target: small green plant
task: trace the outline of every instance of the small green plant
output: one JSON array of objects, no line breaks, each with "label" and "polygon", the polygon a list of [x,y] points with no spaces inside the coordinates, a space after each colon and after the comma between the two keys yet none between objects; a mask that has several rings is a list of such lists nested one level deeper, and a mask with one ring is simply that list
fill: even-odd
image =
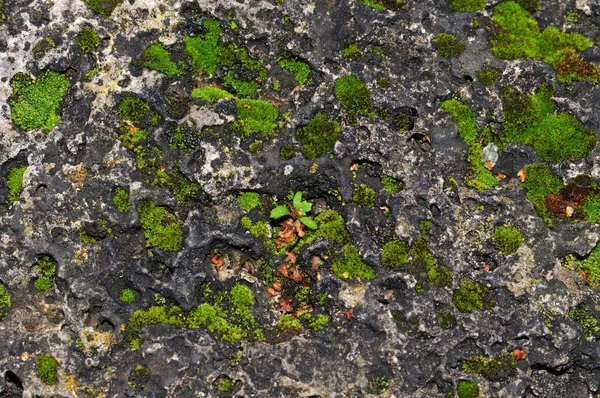
[{"label": "small green plant", "polygon": [[504,254],[509,255],[515,253],[522,244],[523,243],[523,239],[522,235],[519,230],[511,227],[503,226],[498,226],[495,231],[493,237],[496,244]]},{"label": "small green plant", "polygon": [[50,289],[54,285],[53,279],[56,274],[57,262],[53,258],[48,255],[41,255],[34,264],[39,272],[40,277],[37,278],[33,286],[39,291],[46,291]]},{"label": "small green plant", "polygon": [[36,360],[36,373],[42,382],[48,385],[55,385],[58,380],[58,362],[52,356],[46,355],[39,355]]},{"label": "small green plant", "polygon": [[130,207],[129,197],[129,193],[125,189],[121,187],[117,187],[113,193],[113,202],[115,206],[119,211],[124,213],[128,211]]},{"label": "small green plant", "polygon": [[513,375],[516,367],[516,361],[514,356],[509,352],[504,352],[496,357],[488,358],[481,356],[471,357],[464,360],[462,366],[463,371],[470,374],[480,375],[491,380],[495,380]]},{"label": "small green plant", "polygon": [[445,33],[441,33],[436,35],[436,40],[435,42],[438,53],[442,56],[448,58],[462,54],[467,48],[467,44],[459,40],[453,35]]},{"label": "small green plant", "polygon": [[358,207],[367,208],[372,208],[375,204],[375,191],[371,188],[364,184],[358,184],[354,186],[354,189],[350,199],[351,204]]},{"label": "small green plant", "polygon": [[34,284],[34,286],[38,291],[43,292],[48,290],[52,288],[53,284],[54,284],[52,279],[51,279],[47,277],[43,276],[38,278],[37,278]]},{"label": "small green plant", "polygon": [[464,380],[460,380],[457,385],[457,392],[458,398],[479,398],[479,387],[477,383],[470,381]]},{"label": "small green plant", "polygon": [[458,288],[453,292],[453,301],[459,311],[465,313],[469,313],[475,310],[491,309],[496,306],[496,302],[490,290],[481,284],[470,281],[466,281]]},{"label": "small green plant", "polygon": [[146,68],[158,71],[168,76],[178,76],[183,73],[171,59],[168,51],[160,44],[153,44],[145,49],[142,53],[141,58],[141,65]]},{"label": "small green plant", "polygon": [[35,80],[21,72],[17,73],[11,81],[13,87],[13,91],[9,101],[12,119],[16,126],[25,131],[27,131],[37,128],[42,128],[47,133],[51,131],[58,123],[60,118],[56,113],[60,107],[63,98],[69,87],[69,82],[65,75],[52,71],[46,71],[39,75]]},{"label": "small green plant", "polygon": [[233,129],[240,132],[241,138],[246,138],[253,134],[259,134],[265,136],[272,134],[278,126],[276,122],[279,115],[279,111],[272,103],[261,100],[238,100],[236,105],[238,119],[234,124]]},{"label": "small green plant", "polygon": [[11,297],[4,285],[0,284],[0,322],[5,320],[8,316],[8,312],[12,305]]},{"label": "small green plant", "polygon": [[377,10],[383,10],[400,11],[405,9],[406,5],[406,0],[358,0],[358,4],[362,4]]},{"label": "small green plant", "polygon": [[372,393],[377,394],[383,394],[389,388],[390,384],[386,377],[380,376],[381,377],[376,377],[370,380],[369,384],[369,388]]},{"label": "small green plant", "polygon": [[27,170],[27,166],[20,167],[15,167],[10,170],[7,177],[7,185],[9,189],[9,193],[8,198],[10,202],[15,202],[19,200],[22,191],[22,187],[24,174]]},{"label": "small green plant", "polygon": [[85,54],[89,53],[95,50],[98,46],[100,41],[98,34],[96,30],[90,26],[85,26],[81,31],[77,37],[77,43],[82,52]]},{"label": "small green plant", "polygon": [[125,303],[126,304],[131,304],[135,302],[137,298],[135,291],[129,288],[126,288],[121,290],[119,298],[121,302]]},{"label": "small green plant", "polygon": [[260,195],[256,192],[248,191],[240,194],[237,199],[238,204],[241,209],[248,212],[260,205]]},{"label": "small green plant", "polygon": [[399,239],[395,239],[391,241],[384,244],[381,259],[383,265],[389,268],[402,268],[408,261],[410,252],[410,248],[407,242]]},{"label": "small green plant", "polygon": [[277,219],[286,216],[290,216],[295,219],[297,219],[303,224],[309,228],[313,229],[317,229],[318,227],[317,223],[311,218],[305,215],[312,210],[312,204],[302,200],[302,192],[296,192],[294,196],[291,204],[278,206],[273,209],[270,214],[270,218]]}]

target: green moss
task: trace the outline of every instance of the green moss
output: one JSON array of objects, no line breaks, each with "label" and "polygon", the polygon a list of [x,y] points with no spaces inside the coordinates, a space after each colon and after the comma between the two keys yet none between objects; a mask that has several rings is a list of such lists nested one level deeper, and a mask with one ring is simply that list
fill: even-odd
[{"label": "green moss", "polygon": [[572,256],[567,256],[567,259],[575,263],[576,265],[577,271],[580,271],[584,273],[588,279],[591,285],[596,285],[600,284],[600,244],[597,244],[592,250],[588,256],[584,259],[579,260]]},{"label": "green moss", "polygon": [[369,382],[369,389],[371,393],[376,394],[382,394],[387,391],[390,385],[390,384],[386,377],[381,376],[373,378]]},{"label": "green moss", "polygon": [[359,56],[363,54],[363,50],[362,52],[355,43],[354,43],[345,47],[341,50],[342,54],[345,58],[351,59]]},{"label": "green moss", "polygon": [[[578,58],[577,51],[582,51],[592,46],[593,42],[578,33],[565,33],[553,26],[546,27],[543,32],[540,32],[538,23],[522,5],[530,9],[536,9],[538,1],[524,0],[521,5],[512,1],[501,2],[494,9],[492,20],[496,27],[493,31],[491,41],[493,54],[503,59],[511,59],[532,58],[541,60],[555,67],[559,81],[569,82],[573,80],[590,80],[597,82],[597,67]],[[573,57],[577,58],[578,62],[572,65]],[[587,71],[581,74],[577,71]],[[577,68],[571,70],[569,66]]]},{"label": "green moss", "polygon": [[515,253],[518,249],[523,243],[523,239],[522,235],[518,229],[510,227],[504,226],[500,226],[496,228],[494,233],[493,238],[496,244],[505,255],[509,255]]},{"label": "green moss", "polygon": [[225,90],[214,87],[208,86],[204,86],[206,87],[202,87],[194,89],[191,94],[192,98],[200,98],[205,100],[208,102],[213,103],[223,98],[235,98],[234,96]]},{"label": "green moss", "polygon": [[121,187],[117,187],[113,193],[113,203],[119,211],[124,213],[128,211],[130,207],[129,197],[129,193],[125,189]]},{"label": "green moss", "polygon": [[449,329],[453,328],[457,326],[457,320],[453,313],[450,311],[439,310],[438,312],[438,316],[437,323],[444,329]]},{"label": "green moss", "polygon": [[586,214],[587,221],[591,223],[598,223],[600,220],[600,195],[596,194],[597,195],[592,195],[587,198],[583,204],[583,208]]},{"label": "green moss", "polygon": [[270,102],[259,100],[239,100],[237,103],[237,113],[238,119],[234,124],[234,130],[238,131],[243,139],[253,134],[259,134],[265,136],[272,134],[278,126],[276,122],[279,115],[278,109]]},{"label": "green moss", "polygon": [[315,317],[311,317],[309,320],[309,324],[308,325],[310,329],[316,332],[325,330],[329,325],[330,320],[329,316],[323,314],[319,314],[319,315]]},{"label": "green moss", "polygon": [[140,216],[140,221],[146,237],[147,246],[152,247],[156,247],[168,251],[177,251],[182,248],[183,240],[183,234],[180,223],[164,208],[156,205],[149,201],[144,201],[139,205],[137,209]]},{"label": "green moss", "polygon": [[300,86],[304,85],[308,79],[311,71],[310,67],[307,63],[297,60],[287,58],[289,59],[280,59],[279,64],[282,68],[295,75],[296,83],[299,87]]},{"label": "green moss", "polygon": [[458,398],[479,398],[479,387],[477,383],[471,381],[460,380],[457,385],[457,392]]},{"label": "green moss", "polygon": [[538,214],[549,227],[553,225],[551,214],[545,206],[545,199],[550,194],[557,194],[564,185],[562,181],[552,173],[550,169],[545,165],[541,163],[535,163],[527,166],[523,168],[526,178],[522,184],[526,191],[526,195]]},{"label": "green moss", "polygon": [[6,11],[5,6],[5,0],[0,0],[0,26],[2,26],[7,19]]},{"label": "green moss", "polygon": [[480,10],[484,8],[486,4],[486,0],[446,0],[450,9],[457,12],[471,12]]},{"label": "green moss", "polygon": [[516,2],[523,8],[528,11],[533,12],[540,10],[542,4],[542,0],[517,0]]},{"label": "green moss", "polygon": [[34,45],[33,52],[35,58],[39,58],[41,57],[51,50],[56,47],[55,43],[54,42],[51,38],[45,37],[41,39]]},{"label": "green moss", "polygon": [[336,96],[340,101],[345,109],[351,122],[354,123],[358,115],[373,117],[373,100],[366,84],[356,77],[349,75],[335,80],[335,92]]},{"label": "green moss", "polygon": [[335,255],[332,266],[332,271],[337,278],[342,279],[349,280],[356,277],[368,280],[372,280],[375,275],[374,270],[363,262],[361,257],[356,247],[350,244],[343,246],[341,254]]},{"label": "green moss", "polygon": [[10,170],[7,176],[7,185],[9,189],[9,193],[8,198],[10,202],[15,202],[19,200],[22,191],[22,187],[24,174],[27,169],[27,166],[20,167],[15,167]]},{"label": "green moss", "polygon": [[578,12],[574,11],[568,11],[565,16],[564,18],[566,22],[575,23],[579,22],[580,16]]},{"label": "green moss", "polygon": [[4,285],[0,284],[0,322],[5,320],[7,318],[10,307],[11,308],[12,304],[11,297],[6,288]]},{"label": "green moss", "polygon": [[51,71],[46,71],[41,74],[34,80],[21,73],[17,73],[11,81],[13,87],[13,91],[9,101],[11,108],[11,114],[14,124],[23,130],[28,131],[37,128],[43,128],[46,133],[50,132],[59,122],[60,116],[56,113],[61,105],[62,100],[69,87],[69,82],[65,75]]},{"label": "green moss", "polygon": [[244,192],[239,195],[237,200],[239,206],[242,210],[249,211],[260,205],[260,196],[257,192],[247,191],[249,192]]},{"label": "green moss", "polygon": [[192,59],[192,66],[196,72],[202,72],[214,75],[220,62],[220,56],[223,50],[219,43],[221,35],[221,28],[219,22],[213,19],[205,19],[202,23],[207,32],[202,36],[189,37],[184,39],[185,50]]},{"label": "green moss", "polygon": [[467,48],[467,44],[459,40],[453,35],[445,33],[441,33],[436,35],[436,39],[435,43],[438,53],[442,56],[448,58],[462,54]]},{"label": "green moss", "polygon": [[141,58],[141,65],[146,68],[158,71],[168,76],[178,76],[183,73],[171,59],[168,51],[160,44],[153,44],[145,49],[142,53]]},{"label": "green moss", "polygon": [[119,298],[121,302],[122,302],[126,304],[131,304],[135,302],[137,298],[136,292],[129,288],[126,288],[121,290]]},{"label": "green moss", "polygon": [[467,160],[469,164],[468,169],[468,175],[465,180],[465,184],[480,191],[488,189],[497,185],[497,179],[484,165],[483,160],[482,147],[477,138],[478,137],[474,111],[466,105],[455,99],[443,101],[441,106],[442,110],[449,114],[458,126],[458,132],[459,136],[468,146]]},{"label": "green moss", "polygon": [[86,78],[91,81],[99,72],[98,68],[96,67],[92,69],[86,74]]},{"label": "green moss", "polygon": [[342,216],[334,210],[328,210],[316,215],[315,220],[318,225],[317,234],[325,239],[338,244],[344,245],[350,242],[350,236],[345,226],[345,222]]},{"label": "green moss", "polygon": [[319,113],[311,120],[307,126],[296,130],[296,139],[302,144],[302,153],[305,158],[309,160],[313,160],[326,154],[331,150],[341,134],[341,128],[338,122],[329,120],[325,115]]},{"label": "green moss", "polygon": [[385,10],[400,11],[406,9],[406,0],[358,0],[358,3],[365,5],[377,10]]},{"label": "green moss", "polygon": [[[137,97],[131,96],[127,96],[119,103],[118,110],[119,115],[122,120],[129,121],[141,127],[148,127],[156,125],[160,119],[160,117],[156,112],[152,111],[149,104],[145,101]],[[139,135],[142,134],[135,132]]]},{"label": "green moss", "polygon": [[378,81],[378,85],[383,88],[387,88],[391,87],[391,82],[390,84],[389,78],[385,77],[381,77]]},{"label": "green moss", "polygon": [[228,392],[233,391],[234,387],[233,381],[228,377],[224,377],[218,387],[219,390],[223,392]]},{"label": "green moss", "polygon": [[350,199],[351,204],[358,207],[367,208],[372,208],[375,204],[375,191],[371,188],[364,184],[358,184],[354,185],[354,189]]},{"label": "green moss", "polygon": [[129,372],[128,379],[128,386],[133,389],[137,391],[143,391],[146,387],[146,385],[150,382],[151,378],[151,373],[148,367],[142,365],[138,365]]},{"label": "green moss", "polygon": [[470,281],[466,281],[458,288],[453,292],[453,301],[455,305],[460,312],[467,313],[477,310],[489,310],[496,306],[496,302],[490,290],[481,284]]},{"label": "green moss", "polygon": [[36,360],[36,373],[38,377],[44,384],[51,385],[55,385],[58,380],[58,363],[52,356],[46,355],[39,355]]},{"label": "green moss", "polygon": [[47,277],[43,276],[38,278],[37,278],[34,284],[34,286],[38,291],[43,292],[48,290],[52,288],[54,284],[53,280]]},{"label": "green moss", "polygon": [[283,146],[280,150],[280,157],[279,155],[280,160],[284,161],[289,160],[295,157],[296,153],[294,149],[292,144],[288,144]]},{"label": "green moss", "polygon": [[253,224],[251,220],[247,217],[242,217],[241,221],[241,225],[249,231],[253,236],[264,239],[268,238],[269,234],[269,230],[265,221],[258,221]]},{"label": "green moss", "polygon": [[85,0],[89,8],[96,13],[106,18],[110,17],[113,11],[119,4],[123,2],[123,0]]},{"label": "green moss", "polygon": [[97,32],[94,28],[90,26],[85,26],[77,36],[77,43],[79,47],[84,54],[89,53],[93,51],[98,47],[100,40]]},{"label": "green moss", "polygon": [[585,303],[581,303],[576,307],[568,312],[568,316],[573,320],[578,323],[582,326],[585,338],[590,341],[594,341],[597,336],[600,332],[600,327],[599,320],[594,314],[588,307]]},{"label": "green moss", "polygon": [[468,358],[463,361],[462,366],[463,371],[467,373],[479,375],[491,380],[495,380],[513,375],[516,367],[516,361],[513,355],[508,352],[506,352],[496,357],[489,359],[481,356]]},{"label": "green moss", "polygon": [[399,239],[395,239],[391,241],[384,244],[382,252],[381,259],[383,265],[389,268],[398,268],[402,269],[407,263],[409,259],[410,248],[407,242]]},{"label": "green moss", "polygon": [[57,263],[53,258],[47,255],[41,255],[33,265],[37,268],[40,275],[45,276],[50,278],[54,277],[56,273]]},{"label": "green moss", "polygon": [[284,314],[280,318],[275,325],[280,331],[292,330],[299,331],[302,329],[302,324],[299,319],[293,317],[289,314]]},{"label": "green moss", "polygon": [[494,86],[496,80],[500,74],[500,70],[487,66],[481,70],[476,73],[476,77],[481,84],[488,87]]},{"label": "green moss", "polygon": [[384,189],[388,194],[395,194],[399,192],[403,189],[403,183],[393,177],[387,175],[383,175],[381,178],[381,182]]}]

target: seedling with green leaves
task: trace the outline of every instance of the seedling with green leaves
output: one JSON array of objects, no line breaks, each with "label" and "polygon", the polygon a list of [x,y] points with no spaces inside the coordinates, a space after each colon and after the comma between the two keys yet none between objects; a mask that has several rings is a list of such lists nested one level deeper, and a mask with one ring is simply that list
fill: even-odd
[{"label": "seedling with green leaves", "polygon": [[270,213],[270,217],[274,219],[278,219],[285,216],[290,216],[295,220],[299,220],[303,224],[309,228],[314,229],[318,229],[317,223],[311,218],[305,215],[312,210],[312,204],[302,200],[302,192],[297,192],[294,196],[291,204],[285,205],[280,205],[274,208]]}]

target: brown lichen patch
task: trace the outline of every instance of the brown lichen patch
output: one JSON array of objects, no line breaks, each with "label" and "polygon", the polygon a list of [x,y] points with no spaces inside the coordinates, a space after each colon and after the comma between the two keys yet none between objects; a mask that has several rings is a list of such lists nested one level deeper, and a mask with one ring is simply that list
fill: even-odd
[{"label": "brown lichen patch", "polygon": [[79,165],[74,169],[67,175],[66,180],[72,183],[74,188],[79,189],[83,187],[84,180],[86,179],[88,173],[87,171],[83,166]]},{"label": "brown lichen patch", "polygon": [[580,218],[584,215],[582,209],[583,204],[588,197],[596,192],[596,189],[592,186],[593,181],[587,176],[578,176],[572,180],[560,190],[558,194],[551,194],[546,197],[545,204],[546,208],[555,216],[560,217],[571,217]]},{"label": "brown lichen patch", "polygon": [[96,354],[101,355],[109,352],[116,343],[116,340],[113,334],[109,331],[96,330],[92,328],[88,328],[81,330],[80,335],[81,348],[85,355],[91,355]]}]

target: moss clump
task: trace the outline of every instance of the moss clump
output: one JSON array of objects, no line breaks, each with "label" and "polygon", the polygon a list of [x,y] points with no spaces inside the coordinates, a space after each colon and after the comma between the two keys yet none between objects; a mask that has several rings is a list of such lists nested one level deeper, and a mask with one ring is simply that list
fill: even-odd
[{"label": "moss clump", "polygon": [[526,166],[523,170],[526,176],[525,180],[522,184],[526,191],[526,195],[538,214],[544,221],[547,225],[551,227],[553,223],[551,214],[545,206],[545,199],[550,194],[556,194],[560,191],[564,184],[559,178],[552,174],[551,170],[545,165],[541,163],[537,163]]},{"label": "moss clump", "polygon": [[302,61],[286,58],[288,59],[280,59],[279,64],[282,68],[295,75],[296,83],[299,87],[300,86],[304,85],[308,79],[311,71],[310,66],[306,63]]},{"label": "moss clump", "polygon": [[500,70],[487,66],[481,70],[476,73],[476,77],[481,84],[488,87],[494,86],[496,80],[500,74]]},{"label": "moss clump", "polygon": [[403,189],[404,183],[403,185],[402,181],[398,180],[393,177],[387,175],[383,175],[381,178],[381,182],[384,189],[388,194],[395,194],[399,192]]},{"label": "moss clump", "polygon": [[[548,26],[541,33],[537,22],[523,6],[513,1],[505,1],[496,6],[491,20],[498,27],[493,30],[491,41],[493,54],[503,59],[509,59],[532,58],[541,60],[555,67],[559,81],[569,83],[575,80],[588,80],[598,83],[598,67],[585,61],[576,51],[582,51],[592,46],[593,42],[578,33],[565,33],[553,26]],[[528,4],[536,2],[527,1],[524,5],[531,9]]]},{"label": "moss clump", "polygon": [[183,240],[183,234],[180,223],[164,208],[156,205],[149,201],[144,201],[139,205],[137,209],[140,216],[140,221],[146,237],[147,246],[152,247],[156,247],[168,251],[177,251],[182,248]]},{"label": "moss clump", "polygon": [[403,268],[407,263],[409,259],[410,248],[407,242],[399,239],[395,239],[385,244],[384,243],[381,259],[383,265],[389,268]]},{"label": "moss clump", "polygon": [[100,15],[106,18],[110,17],[113,11],[119,4],[123,2],[123,0],[85,0],[91,10]]},{"label": "moss clump", "polygon": [[344,245],[350,242],[350,236],[345,226],[345,222],[342,216],[334,210],[328,210],[316,215],[315,220],[318,225],[317,234],[325,239],[338,244]]},{"label": "moss clump", "polygon": [[51,279],[47,277],[44,276],[37,278],[34,284],[34,286],[38,291],[43,292],[48,290],[52,288],[54,284],[52,279]]},{"label": "moss clump", "polygon": [[36,374],[44,384],[51,385],[55,385],[58,380],[58,363],[52,356],[46,355],[39,355],[36,360]]},{"label": "moss clump", "polygon": [[564,259],[569,262],[573,262],[576,267],[576,270],[584,274],[591,285],[596,285],[600,284],[600,244],[597,244],[586,258],[580,260],[571,255]]},{"label": "moss clump", "polygon": [[450,9],[456,12],[472,12],[480,10],[486,6],[486,0],[446,0]]},{"label": "moss clump", "polygon": [[475,310],[489,310],[496,306],[496,302],[490,290],[486,287],[478,283],[467,281],[454,291],[453,296],[453,302],[459,311],[465,313],[469,313]]},{"label": "moss clump", "polygon": [[0,284],[0,322],[5,320],[8,316],[8,312],[12,305],[11,297],[4,285]]},{"label": "moss clump", "polygon": [[191,94],[192,98],[199,98],[211,103],[217,102],[219,100],[225,98],[235,98],[234,96],[225,90],[214,87],[208,86],[204,86],[206,87],[202,87],[194,89]]},{"label": "moss clump", "polygon": [[518,249],[523,243],[523,239],[522,235],[518,229],[510,227],[504,226],[500,226],[496,228],[494,233],[493,238],[496,244],[504,254],[509,255],[515,253]]},{"label": "moss clump", "polygon": [[243,139],[253,134],[259,134],[265,136],[272,134],[277,127],[276,121],[279,116],[279,111],[272,103],[260,100],[239,100],[237,103],[237,111],[238,119],[234,125],[234,129],[240,132]]},{"label": "moss clump", "polygon": [[329,120],[325,115],[319,113],[311,120],[307,126],[296,130],[296,139],[303,144],[301,151],[304,157],[309,160],[313,160],[326,154],[331,150],[341,134],[341,128],[338,122]]},{"label": "moss clump", "polygon": [[21,167],[15,167],[10,170],[7,176],[7,184],[9,191],[8,198],[10,202],[15,202],[19,200],[22,191],[22,187],[24,174],[27,169],[27,166],[23,166]]},{"label": "moss clump", "polygon": [[63,98],[69,87],[69,82],[65,75],[51,71],[46,71],[41,74],[34,80],[28,76],[22,73],[17,73],[11,81],[13,91],[9,103],[11,107],[11,114],[13,122],[21,129],[27,131],[37,128],[43,128],[45,132],[50,132],[58,123],[61,117],[56,114],[60,106]]},{"label": "moss clump", "polygon": [[82,52],[85,54],[89,53],[95,50],[98,46],[100,41],[98,34],[96,30],[90,26],[85,26],[77,36],[77,43]]},{"label": "moss clump", "polygon": [[279,155],[280,160],[284,161],[289,160],[295,157],[296,153],[294,149],[292,144],[288,144],[283,146],[280,150],[280,157]]},{"label": "moss clump", "polygon": [[292,318],[291,314],[284,314],[280,318],[275,325],[280,331],[292,330],[299,331],[302,329],[302,325],[301,321],[297,318]]},{"label": "moss clump", "polygon": [[600,222],[600,195],[596,194],[588,197],[584,202],[582,206],[586,214],[587,221],[591,223],[596,223]]},{"label": "moss clump", "polygon": [[206,19],[202,22],[206,32],[204,36],[189,37],[184,39],[185,50],[192,59],[192,66],[196,72],[205,72],[214,75],[219,64],[219,57],[222,51],[219,41],[221,36],[221,28],[219,22],[213,19]]},{"label": "moss clump", "polygon": [[356,247],[352,245],[344,245],[340,255],[335,256],[332,266],[332,271],[337,278],[348,280],[356,277],[368,280],[372,280],[375,275],[374,270],[363,262],[361,257]]},{"label": "moss clump", "polygon": [[516,361],[514,356],[510,352],[506,352],[496,357],[489,359],[481,356],[465,359],[462,364],[462,368],[464,372],[472,374],[480,375],[490,380],[497,380],[505,378],[514,374],[516,366]]},{"label": "moss clump", "polygon": [[113,193],[113,203],[119,211],[124,213],[128,211],[130,207],[129,197],[129,193],[125,189],[121,187],[117,187]]},{"label": "moss clump", "polygon": [[445,33],[441,33],[436,35],[436,40],[435,42],[438,53],[442,56],[448,58],[462,54],[467,48],[467,44],[459,40],[453,35]]},{"label": "moss clump", "polygon": [[239,207],[243,210],[250,211],[260,205],[260,196],[258,192],[247,191],[249,192],[244,192],[239,195],[237,199]]},{"label": "moss clump", "polygon": [[121,290],[119,298],[121,302],[122,302],[126,304],[131,304],[135,302],[137,298],[136,292],[129,288],[126,288]]},{"label": "moss clump", "polygon": [[479,398],[479,387],[477,383],[471,381],[460,380],[457,385],[457,392],[458,398]]},{"label": "moss clump", "polygon": [[51,289],[54,283],[53,280],[54,276],[56,275],[57,263],[53,258],[47,255],[41,255],[34,264],[38,271],[40,276],[35,280],[34,286],[37,290],[42,292]]},{"label": "moss clump", "polygon": [[[160,119],[160,115],[159,114],[151,110],[150,105],[145,101],[137,97],[131,96],[127,96],[119,103],[118,110],[119,115],[122,120],[128,121],[145,128],[156,125]],[[137,133],[136,129],[137,136],[141,135],[141,133]]]},{"label": "moss clump", "polygon": [[406,9],[406,0],[358,0],[358,3],[368,6],[374,9],[380,10],[384,10],[399,11]]},{"label": "moss clump", "polygon": [[364,184],[358,184],[354,185],[354,189],[350,199],[351,204],[358,207],[367,208],[372,208],[375,204],[375,191],[371,188]]},{"label": "moss clump", "polygon": [[600,329],[599,320],[585,303],[581,303],[576,307],[568,312],[568,316],[574,321],[578,323],[582,326],[585,338],[590,341],[594,341],[596,336],[600,333]]},{"label": "moss clump", "polygon": [[465,180],[465,184],[470,187],[482,191],[493,187],[498,184],[497,178],[484,166],[482,150],[482,145],[477,138],[478,136],[474,112],[466,105],[455,99],[451,99],[443,102],[440,108],[450,115],[457,125],[459,137],[468,145],[468,151],[467,160],[469,164],[468,169],[468,175]]},{"label": "moss clump", "polygon": [[33,53],[35,58],[40,58],[44,55],[51,50],[56,47],[55,43],[54,42],[51,38],[45,37],[44,37],[37,42],[33,49]]},{"label": "moss clump", "polygon": [[151,372],[146,366],[138,365],[130,371],[128,378],[128,383],[129,387],[135,390],[139,391],[143,391],[148,383],[150,382],[151,378]]},{"label": "moss clump", "polygon": [[357,115],[362,115],[370,117],[373,117],[373,100],[366,84],[358,78],[351,75],[349,75],[335,80],[335,92],[336,96],[340,101],[345,109],[351,122],[355,123]]},{"label": "moss clump", "polygon": [[355,43],[353,43],[343,48],[341,52],[344,57],[350,59],[354,58],[363,54],[363,50],[362,52]]},{"label": "moss clump", "polygon": [[251,233],[254,237],[265,239],[269,237],[269,230],[265,221],[258,221],[253,224],[251,220],[247,217],[242,217],[241,221],[241,225]]},{"label": "moss clump", "polygon": [[141,58],[141,65],[146,68],[158,71],[168,76],[178,76],[183,73],[171,59],[168,51],[160,44],[153,44],[145,49],[142,53]]},{"label": "moss clump", "polygon": [[535,12],[539,10],[540,10],[542,4],[542,0],[516,0],[516,1],[521,7],[530,12]]}]

